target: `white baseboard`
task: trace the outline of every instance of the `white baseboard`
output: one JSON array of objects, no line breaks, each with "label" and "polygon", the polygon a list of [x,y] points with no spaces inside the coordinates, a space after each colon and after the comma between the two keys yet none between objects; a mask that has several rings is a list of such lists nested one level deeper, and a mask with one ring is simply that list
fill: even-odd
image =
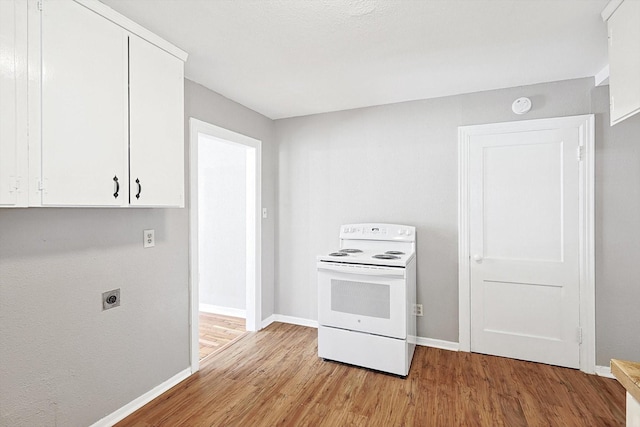
[{"label": "white baseboard", "polygon": [[261,327],[261,328],[265,328],[275,321],[274,319],[274,315],[271,315],[267,318],[262,320]]},{"label": "white baseboard", "polygon": [[416,344],[422,346],[432,347],[446,350],[455,351],[459,351],[459,343],[429,338],[421,337],[417,337]]},{"label": "white baseboard", "polygon": [[92,425],[91,427],[108,427],[112,426],[145,405],[171,388],[187,378],[191,375],[191,369],[187,368],[167,380],[146,393],[130,402],[119,409],[103,418]]},{"label": "white baseboard", "polygon": [[233,308],[218,306],[209,304],[199,303],[199,311],[209,313],[230,316],[235,317],[242,318],[246,319],[246,310],[242,309]]},{"label": "white baseboard", "polygon": [[615,378],[611,372],[611,368],[608,366],[600,366],[596,365],[595,370],[595,374],[599,376],[615,379]]},{"label": "white baseboard", "polygon": [[291,324],[308,327],[317,328],[319,323],[315,320],[303,318],[278,314],[274,314],[265,319],[262,323],[262,327],[265,327],[274,322],[278,322]]}]

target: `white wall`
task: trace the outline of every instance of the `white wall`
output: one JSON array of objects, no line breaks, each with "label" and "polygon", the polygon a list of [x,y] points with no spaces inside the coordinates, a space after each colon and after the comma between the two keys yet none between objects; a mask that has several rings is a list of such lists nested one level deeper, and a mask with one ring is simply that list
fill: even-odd
[{"label": "white wall", "polygon": [[[188,289],[189,209],[145,209],[29,208],[25,209],[0,209],[0,426],[83,426],[90,425],[165,381],[189,366],[189,294]],[[263,140],[263,204],[273,211],[276,161],[272,120],[187,80],[185,84],[185,114]],[[273,218],[263,220],[263,316],[268,317],[273,311]],[[120,287],[122,306],[105,312],[101,308],[101,292]],[[142,230],[153,227],[156,232],[156,247],[149,249],[142,248]],[[185,173],[188,182],[188,162]]]},{"label": "white wall", "polygon": [[[457,185],[457,127],[466,125],[583,114],[597,112],[598,127],[609,130],[603,113],[608,103],[601,89],[594,91],[593,78],[589,78],[323,114],[276,121],[276,135],[279,145],[279,209],[277,246],[276,313],[317,320],[315,256],[337,248],[339,224],[359,222],[389,222],[417,226],[418,302],[424,304],[425,315],[418,322],[418,336],[458,342]],[[633,301],[640,301],[640,286],[633,286],[640,263],[630,261],[640,257],[640,238],[617,242],[625,231],[613,218],[623,217],[626,225],[640,233],[640,218],[636,204],[640,205],[640,185],[635,178],[640,172],[640,160],[636,159],[636,147],[640,146],[640,131],[635,128],[624,133],[626,140],[617,144],[604,144],[600,131],[597,156],[599,188],[607,194],[598,193],[597,230],[600,248],[632,251],[621,260],[618,254],[598,252],[597,262],[600,269],[597,286],[597,364],[608,365],[608,358],[623,356],[640,361],[640,334],[630,332],[640,330],[640,311],[632,309]],[[511,112],[511,102],[521,96],[531,97],[533,110],[524,117]],[[615,176],[615,182],[625,179],[628,191],[604,182],[603,172]],[[603,206],[603,201],[612,201],[612,206]],[[596,98],[592,107],[592,91]]]},{"label": "white wall", "polygon": [[199,290],[200,304],[245,310],[246,306],[246,215],[247,208],[246,174],[247,170],[246,153],[247,149],[243,146],[201,134],[198,143],[199,243]]}]

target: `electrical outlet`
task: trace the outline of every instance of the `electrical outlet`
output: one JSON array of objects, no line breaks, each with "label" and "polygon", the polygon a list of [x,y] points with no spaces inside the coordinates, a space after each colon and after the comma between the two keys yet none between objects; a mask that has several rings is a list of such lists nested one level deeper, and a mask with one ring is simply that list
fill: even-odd
[{"label": "electrical outlet", "polygon": [[149,230],[144,230],[143,235],[144,238],[143,243],[144,248],[148,248],[156,246],[155,245],[155,233],[154,229],[147,229]]},{"label": "electrical outlet", "polygon": [[413,313],[415,316],[419,316],[422,317],[423,315],[423,305],[421,304],[415,304],[413,307]]},{"label": "electrical outlet", "polygon": [[120,306],[120,288],[113,290],[102,293],[102,297],[103,311],[116,307]]}]

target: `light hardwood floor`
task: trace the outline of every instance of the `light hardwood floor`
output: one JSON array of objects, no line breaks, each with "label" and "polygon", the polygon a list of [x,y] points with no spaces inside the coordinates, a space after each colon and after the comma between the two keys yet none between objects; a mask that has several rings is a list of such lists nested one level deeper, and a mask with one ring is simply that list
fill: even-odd
[{"label": "light hardwood floor", "polygon": [[245,319],[203,312],[199,312],[199,358],[202,360],[222,349],[241,336],[246,332]]},{"label": "light hardwood floor", "polygon": [[317,357],[317,331],[311,328],[275,323],[260,332],[248,333],[223,351],[207,359],[197,373],[123,420],[119,426],[429,426],[623,426],[625,421],[625,391],[615,380],[586,374],[576,370],[491,356],[421,347],[417,347],[410,373],[406,379],[334,362],[324,361]]}]

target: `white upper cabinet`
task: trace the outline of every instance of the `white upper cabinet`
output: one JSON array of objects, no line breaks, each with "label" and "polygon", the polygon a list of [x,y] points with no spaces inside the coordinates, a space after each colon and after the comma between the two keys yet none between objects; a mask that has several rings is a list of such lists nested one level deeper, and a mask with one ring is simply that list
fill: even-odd
[{"label": "white upper cabinet", "polygon": [[616,8],[608,18],[605,13],[609,13],[606,8],[602,15],[607,21],[609,42],[610,96],[611,126],[616,124],[640,112],[640,1],[636,0],[614,0],[609,4],[608,9]]},{"label": "white upper cabinet", "polygon": [[27,138],[27,8],[26,0],[0,0],[0,206],[7,207],[27,206],[28,200],[27,183],[28,185],[27,168],[28,163]]},{"label": "white upper cabinet", "polygon": [[127,36],[123,29],[83,6],[72,1],[50,1],[43,4],[41,28],[42,34],[42,205],[100,206],[120,206],[128,202],[127,161]]},{"label": "white upper cabinet", "polygon": [[31,98],[35,98],[39,114],[32,114],[40,126],[35,126],[30,141],[35,158],[31,154],[33,199],[32,205],[53,206],[123,206],[184,207],[184,131],[183,70],[186,54],[95,0],[44,0],[36,17],[39,21],[40,35],[34,45],[42,54],[32,62],[33,67],[40,67],[39,80],[30,87]]},{"label": "white upper cabinet", "polygon": [[175,142],[184,139],[183,111],[183,96],[184,86],[182,61],[139,37],[131,36],[129,40],[130,142],[130,204],[138,206],[184,206],[184,146]]}]

